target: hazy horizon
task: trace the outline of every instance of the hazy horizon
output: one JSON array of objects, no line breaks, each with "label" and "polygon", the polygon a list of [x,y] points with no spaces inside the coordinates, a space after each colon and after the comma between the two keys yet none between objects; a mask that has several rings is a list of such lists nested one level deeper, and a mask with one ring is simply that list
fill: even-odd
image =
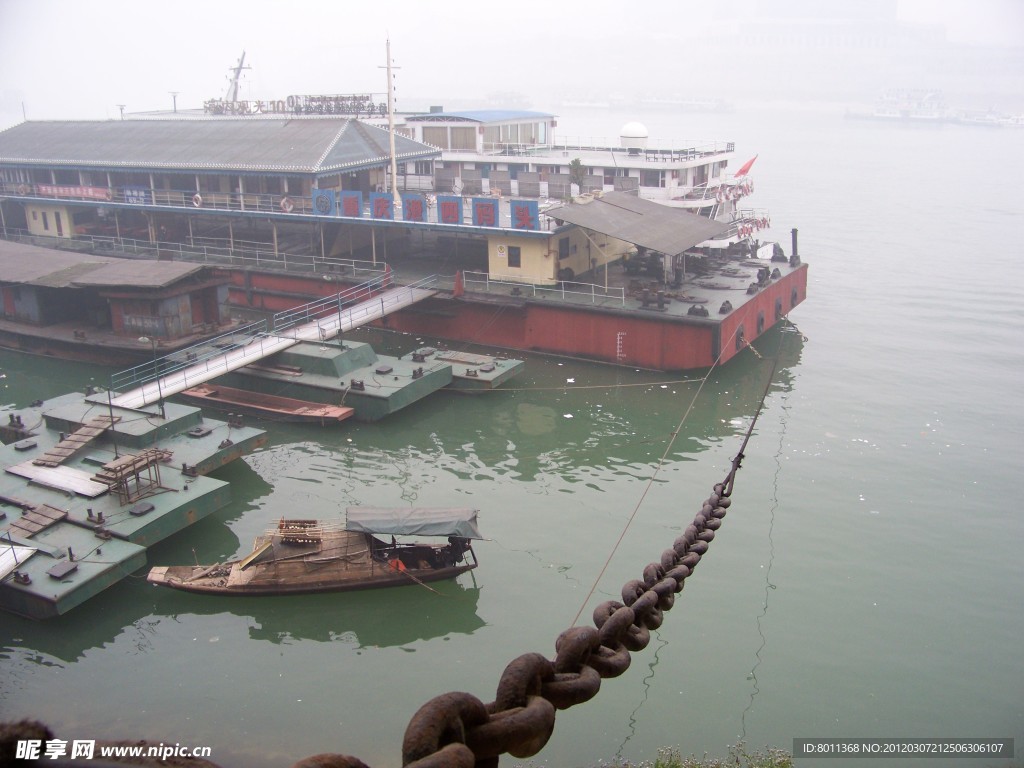
[{"label": "hazy horizon", "polygon": [[735,0],[727,6],[658,0],[627,9],[618,3],[568,0],[554,4],[527,3],[493,13],[477,2],[457,0],[438,6],[398,2],[385,8],[322,3],[305,4],[299,11],[265,2],[139,4],[116,0],[0,0],[0,40],[4,61],[0,74],[0,129],[27,119],[115,119],[121,114],[160,110],[201,108],[204,100],[225,97],[229,68],[246,52],[240,99],[283,99],[292,94],[384,93],[385,40],[391,39],[398,109],[423,109],[425,104],[507,100],[554,111],[562,101],[621,95],[742,99],[867,99],[889,86],[945,89],[956,97],[1015,111],[1023,108],[1024,51],[1017,38],[1024,29],[1024,4],[1007,0],[875,0],[846,4],[799,0]]}]

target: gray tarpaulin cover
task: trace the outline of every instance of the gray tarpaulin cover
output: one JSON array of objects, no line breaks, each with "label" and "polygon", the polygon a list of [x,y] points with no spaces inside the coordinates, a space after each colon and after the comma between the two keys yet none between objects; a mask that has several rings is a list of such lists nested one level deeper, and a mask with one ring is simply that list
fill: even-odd
[{"label": "gray tarpaulin cover", "polygon": [[471,539],[483,539],[477,527],[477,516],[478,510],[469,508],[393,508],[349,507],[347,511],[347,519],[346,530],[381,534],[435,536],[454,536]]}]

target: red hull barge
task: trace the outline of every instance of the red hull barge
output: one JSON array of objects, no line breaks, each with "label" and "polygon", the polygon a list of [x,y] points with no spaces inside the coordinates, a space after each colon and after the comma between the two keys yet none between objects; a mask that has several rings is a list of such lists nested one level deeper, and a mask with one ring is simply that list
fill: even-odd
[{"label": "red hull barge", "polygon": [[[624,292],[624,300],[606,298],[598,303],[554,290],[532,292],[491,282],[485,292],[473,285],[459,290],[460,276],[453,278],[451,289],[387,317],[377,324],[392,330],[448,340],[523,351],[537,352],[663,371],[701,369],[726,362],[776,324],[807,297],[808,265],[750,260],[727,280],[699,281],[659,295],[657,289],[641,287],[630,292],[629,284],[639,282],[617,274]],[[326,296],[339,292],[339,282],[316,277],[239,271],[233,274],[230,301],[236,305],[276,312],[295,306],[295,296]],[[753,293],[747,292],[757,270],[779,267],[779,276],[768,280]],[[692,314],[693,307],[705,307],[708,315]],[[724,302],[732,303],[730,312],[720,313]]]}]

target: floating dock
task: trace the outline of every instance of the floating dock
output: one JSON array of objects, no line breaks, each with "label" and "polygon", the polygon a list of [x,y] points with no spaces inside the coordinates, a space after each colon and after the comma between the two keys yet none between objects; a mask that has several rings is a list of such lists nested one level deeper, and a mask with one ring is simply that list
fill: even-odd
[{"label": "floating dock", "polygon": [[525,362],[521,360],[465,352],[445,350],[432,347],[421,347],[411,354],[411,360],[422,362],[433,360],[452,365],[452,381],[447,389],[467,393],[475,393],[495,389],[521,373],[525,367]]},{"label": "floating dock", "polygon": [[218,380],[229,386],[254,392],[287,397],[308,402],[350,407],[355,410],[353,418],[359,421],[376,421],[398,411],[452,383],[452,365],[438,361],[405,360],[395,357],[378,355],[369,344],[346,340],[340,345],[336,342],[325,343],[303,342],[270,358],[234,371]]},{"label": "floating dock", "polygon": [[114,406],[106,393],[86,395],[71,393],[7,413],[7,423],[0,425],[0,460],[4,469],[0,482],[0,609],[42,620],[64,614],[145,565],[147,548],[218,510],[230,501],[230,485],[205,474],[261,447],[267,439],[264,431],[248,427],[237,417],[225,422],[205,418],[198,407],[162,402],[141,410]]}]

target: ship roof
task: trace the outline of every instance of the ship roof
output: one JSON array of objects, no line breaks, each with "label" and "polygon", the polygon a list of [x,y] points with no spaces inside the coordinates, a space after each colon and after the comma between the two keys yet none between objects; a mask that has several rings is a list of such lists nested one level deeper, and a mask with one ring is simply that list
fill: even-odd
[{"label": "ship roof", "polygon": [[205,265],[185,262],[131,260],[80,253],[67,253],[25,244],[0,241],[0,282],[54,288],[82,287],[87,286],[150,288],[162,288],[203,270]]},{"label": "ship roof", "polygon": [[553,114],[538,111],[497,109],[483,109],[481,110],[473,110],[429,113],[407,116],[406,121],[426,122],[431,121],[460,122],[490,123],[555,118]]},{"label": "ship roof", "polygon": [[680,254],[704,241],[725,233],[729,229],[728,225],[687,211],[667,206],[623,192],[610,192],[595,198],[583,198],[571,203],[545,210],[545,214],[552,218],[598,232],[652,250],[671,255]]},{"label": "ship roof", "polygon": [[477,522],[478,510],[473,508],[451,508],[415,507],[391,508],[361,507],[347,507],[345,530],[375,534],[434,536],[454,536],[472,539],[482,539]]},{"label": "ship roof", "polygon": [[[55,121],[27,121],[0,132],[0,163],[116,169],[139,168],[201,172],[299,173],[322,174],[353,171],[379,166],[390,160],[389,131],[352,118],[301,118],[275,119],[215,117],[156,120]],[[396,133],[395,138],[395,159],[408,160],[440,156],[440,150]]]}]

